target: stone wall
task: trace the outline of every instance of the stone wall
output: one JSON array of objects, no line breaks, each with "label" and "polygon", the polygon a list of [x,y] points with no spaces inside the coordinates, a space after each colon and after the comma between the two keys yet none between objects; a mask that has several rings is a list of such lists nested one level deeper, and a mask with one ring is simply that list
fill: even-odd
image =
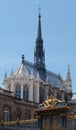
[{"label": "stone wall", "polygon": [[34,118],[34,111],[37,107],[39,105],[32,102],[27,102],[22,100],[10,95],[11,94],[6,94],[0,93],[0,121],[5,119],[4,118],[3,115],[4,117],[4,110],[6,106],[9,110],[9,121],[12,121],[17,119],[18,117],[20,120],[31,119],[29,118]]}]

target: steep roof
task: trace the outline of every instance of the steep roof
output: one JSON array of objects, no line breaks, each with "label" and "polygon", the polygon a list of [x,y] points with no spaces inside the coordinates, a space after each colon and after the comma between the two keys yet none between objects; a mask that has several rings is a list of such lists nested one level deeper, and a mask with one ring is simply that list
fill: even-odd
[{"label": "steep roof", "polygon": [[[34,78],[35,77],[37,77],[37,73],[38,71],[33,63],[29,62],[25,60],[23,64],[22,62],[16,71],[15,74],[16,75],[27,75],[25,74],[31,75],[31,71],[33,71]],[[61,79],[58,74],[56,74],[50,71],[46,70],[46,77],[48,80],[49,84],[50,84],[61,89],[63,86],[62,80]],[[42,77],[44,76],[42,75],[40,75],[40,79],[44,81],[45,83],[46,81],[42,79],[46,79]]]}]

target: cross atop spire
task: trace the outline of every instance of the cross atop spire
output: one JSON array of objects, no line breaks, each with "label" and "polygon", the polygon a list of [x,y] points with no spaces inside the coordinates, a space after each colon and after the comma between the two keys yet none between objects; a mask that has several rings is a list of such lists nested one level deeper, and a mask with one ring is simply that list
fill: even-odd
[{"label": "cross atop spire", "polygon": [[40,6],[39,4],[39,6],[39,14],[41,9]]},{"label": "cross atop spire", "polygon": [[41,17],[41,12],[40,14],[41,10],[40,5],[39,6],[39,17]]}]

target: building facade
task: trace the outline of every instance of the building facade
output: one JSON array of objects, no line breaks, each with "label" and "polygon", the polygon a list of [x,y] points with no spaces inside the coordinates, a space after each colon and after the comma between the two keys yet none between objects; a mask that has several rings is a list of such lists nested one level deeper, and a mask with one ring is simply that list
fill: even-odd
[{"label": "building facade", "polygon": [[48,99],[50,95],[52,95],[59,99],[64,100],[67,102],[71,100],[72,94],[72,82],[70,72],[70,66],[68,66],[67,76],[66,80],[63,80],[60,74],[56,74],[50,71],[49,72],[45,66],[45,52],[43,44],[42,34],[41,23],[41,16],[39,12],[38,21],[38,31],[37,35],[35,48],[34,53],[34,63],[30,63],[30,62],[25,60],[24,55],[22,55],[22,60],[20,65],[16,71],[14,73],[13,70],[8,78],[6,71],[4,77],[4,89],[0,89],[0,105],[1,103],[0,112],[0,120],[8,121],[10,120],[14,120],[18,117],[20,119],[33,118],[34,116],[34,109],[36,109],[38,105],[39,104],[43,102],[44,100]]},{"label": "building facade", "polygon": [[16,121],[17,117],[19,120],[24,120],[22,119],[27,120],[31,118],[34,118],[34,110],[37,108],[38,104],[36,102],[35,104],[32,102],[31,101],[29,102],[22,100],[21,99],[16,97],[16,96],[13,92],[7,91],[3,89],[0,89],[0,121],[2,121],[2,120],[6,122],[9,121]]}]

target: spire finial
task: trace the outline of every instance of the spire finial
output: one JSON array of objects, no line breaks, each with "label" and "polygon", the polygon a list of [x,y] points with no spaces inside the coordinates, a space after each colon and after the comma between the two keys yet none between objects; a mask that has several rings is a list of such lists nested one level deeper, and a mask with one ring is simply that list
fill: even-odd
[{"label": "spire finial", "polygon": [[7,71],[5,71],[4,80],[7,80]]},{"label": "spire finial", "polygon": [[41,12],[41,8],[39,4],[39,18],[41,17],[41,13],[40,12]]},{"label": "spire finial", "polygon": [[7,77],[7,71],[5,71],[5,77]]},{"label": "spire finial", "polygon": [[12,68],[10,76],[11,75],[13,75],[13,70]]},{"label": "spire finial", "polygon": [[23,53],[22,55],[22,63],[26,62],[25,61],[25,58]]},{"label": "spire finial", "polygon": [[37,37],[37,41],[38,43],[40,39],[42,42],[42,37],[41,26],[41,16],[40,11],[40,7],[39,5],[39,9],[38,22],[38,30]]},{"label": "spire finial", "polygon": [[68,82],[70,80],[71,82],[70,70],[70,65],[68,65],[67,77]]},{"label": "spire finial", "polygon": [[68,63],[68,72],[70,72],[70,65]]},{"label": "spire finial", "polygon": [[41,8],[39,4],[39,13],[40,15]]},{"label": "spire finial", "polygon": [[40,5],[39,4],[39,14],[41,9]]}]

